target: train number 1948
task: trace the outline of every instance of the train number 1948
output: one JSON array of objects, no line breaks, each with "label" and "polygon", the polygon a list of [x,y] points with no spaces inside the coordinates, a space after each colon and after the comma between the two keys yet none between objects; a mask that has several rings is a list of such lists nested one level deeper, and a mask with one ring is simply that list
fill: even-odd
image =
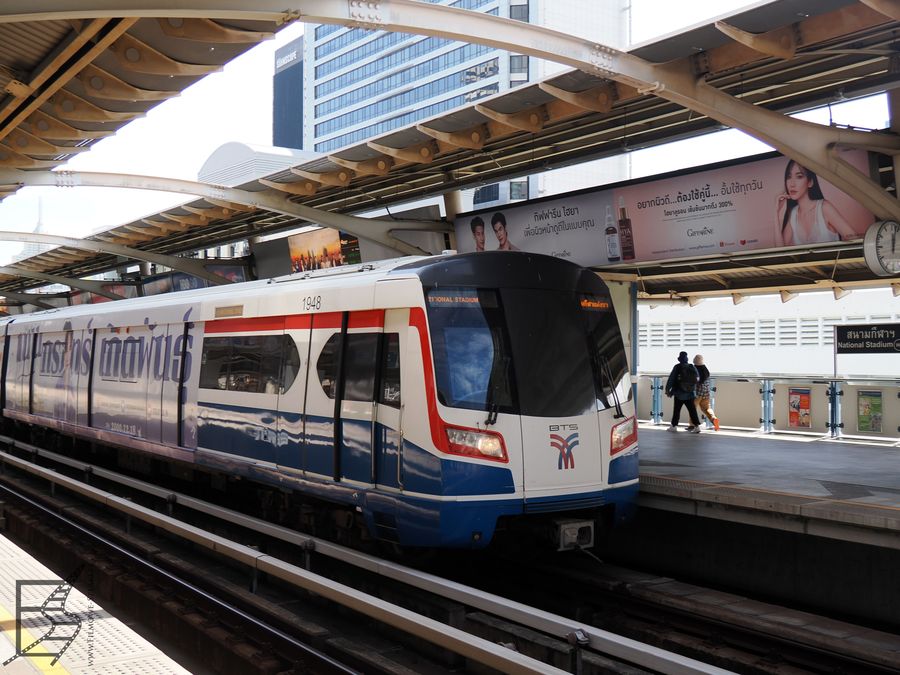
[{"label": "train number 1948", "polygon": [[320,294],[315,296],[307,296],[302,298],[301,303],[302,309],[306,311],[317,310],[321,309],[322,305],[322,299]]}]

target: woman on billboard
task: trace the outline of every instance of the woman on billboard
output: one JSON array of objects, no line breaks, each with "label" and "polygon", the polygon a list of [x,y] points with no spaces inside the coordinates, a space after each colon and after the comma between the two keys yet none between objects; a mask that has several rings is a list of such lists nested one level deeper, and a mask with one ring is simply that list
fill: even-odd
[{"label": "woman on billboard", "polygon": [[833,204],[825,199],[815,173],[791,159],[785,169],[784,182],[784,192],[777,197],[776,204],[777,213],[775,235],[775,246],[789,246],[854,239],[859,236]]}]

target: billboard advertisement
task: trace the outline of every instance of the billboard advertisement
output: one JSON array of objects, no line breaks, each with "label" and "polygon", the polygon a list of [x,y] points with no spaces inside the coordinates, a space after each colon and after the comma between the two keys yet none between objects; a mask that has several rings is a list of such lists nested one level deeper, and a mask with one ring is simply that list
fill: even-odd
[{"label": "billboard advertisement", "polygon": [[[585,266],[600,266],[684,258],[859,239],[874,220],[873,214],[837,188],[788,158],[778,155],[640,182],[634,182],[461,215],[454,221],[459,252],[482,250],[521,250],[566,258]],[[864,151],[852,150],[841,153],[841,157],[868,175],[868,157]]]},{"label": "billboard advertisement", "polygon": [[361,262],[359,242],[357,237],[329,228],[324,228],[292,235],[288,239],[292,273],[333,267],[348,264],[355,264]]}]

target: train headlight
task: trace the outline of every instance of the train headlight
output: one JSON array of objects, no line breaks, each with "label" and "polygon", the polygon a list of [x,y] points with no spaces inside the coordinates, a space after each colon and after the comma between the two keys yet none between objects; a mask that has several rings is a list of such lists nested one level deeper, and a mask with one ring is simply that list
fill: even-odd
[{"label": "train headlight", "polygon": [[496,461],[507,462],[508,458],[502,435],[498,433],[458,427],[447,426],[446,431],[448,442],[448,452],[452,454],[488,459]]},{"label": "train headlight", "polygon": [[638,438],[636,421],[635,417],[631,417],[612,428],[611,433],[610,456],[614,455],[630,447],[636,443]]}]

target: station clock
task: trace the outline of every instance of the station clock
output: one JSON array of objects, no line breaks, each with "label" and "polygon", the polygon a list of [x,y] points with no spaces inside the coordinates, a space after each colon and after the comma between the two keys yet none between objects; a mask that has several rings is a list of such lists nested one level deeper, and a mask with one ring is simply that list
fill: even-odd
[{"label": "station clock", "polygon": [[868,267],[878,276],[894,276],[900,274],[900,224],[895,221],[887,221],[877,221],[869,226],[865,234],[863,243],[864,257]]}]

